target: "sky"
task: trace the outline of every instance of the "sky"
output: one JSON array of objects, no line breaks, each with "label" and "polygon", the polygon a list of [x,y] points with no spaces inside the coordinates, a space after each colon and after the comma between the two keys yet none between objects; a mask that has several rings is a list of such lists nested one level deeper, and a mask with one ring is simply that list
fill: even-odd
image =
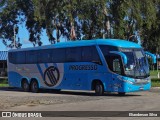
[{"label": "sky", "polygon": [[[31,47],[33,47],[33,45],[29,40],[29,33],[25,26],[25,24],[21,24],[23,25],[19,25],[19,31],[17,37],[18,38],[19,37],[22,44],[22,48]],[[48,42],[48,39],[45,31],[43,31],[41,37],[41,41],[42,39],[43,45],[51,44]],[[0,51],[7,50],[11,49],[9,48],[7,48],[2,42],[2,40],[0,40]]]},{"label": "sky", "polygon": [[[33,45],[29,40],[29,33],[25,26],[25,23],[24,23],[20,25],[19,26],[19,31],[17,37],[18,39],[18,35],[22,44],[22,48],[33,47]],[[44,29],[41,36],[41,40],[43,44],[44,45],[48,45],[51,43],[49,41],[45,30]],[[11,48],[7,48],[2,42],[2,39],[0,39],[0,51],[5,51],[10,49]],[[65,40],[62,36],[61,38],[61,42],[64,42]],[[55,37],[55,32],[53,33],[54,35]]]}]

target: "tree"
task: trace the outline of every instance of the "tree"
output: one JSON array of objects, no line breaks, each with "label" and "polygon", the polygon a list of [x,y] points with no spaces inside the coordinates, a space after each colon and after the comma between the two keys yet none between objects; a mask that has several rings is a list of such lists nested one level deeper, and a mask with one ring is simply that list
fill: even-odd
[{"label": "tree", "polygon": [[[2,39],[4,44],[9,47],[13,48],[14,47],[13,43],[14,45],[14,36],[13,38],[14,34],[14,27],[18,24],[17,17],[17,16],[19,13],[17,10],[16,6],[14,6],[11,4],[15,1],[11,0],[8,0],[6,5],[4,0],[4,4],[3,2],[4,5],[1,11],[0,12],[0,36]],[[19,38],[17,42],[16,40],[16,46],[17,48],[21,47],[21,44],[19,42]],[[16,34],[18,33],[18,29],[17,27]]]},{"label": "tree", "polygon": [[[142,41],[142,45],[143,45],[145,50],[149,50],[154,53],[160,54],[160,47],[159,49],[160,43],[160,34],[159,36],[160,28],[160,1],[158,0],[156,1],[149,6],[148,7],[148,11],[152,11],[152,14],[148,14],[148,16],[145,16],[149,18],[147,19],[145,19],[145,21],[143,25]],[[154,9],[153,7],[154,5]]]}]

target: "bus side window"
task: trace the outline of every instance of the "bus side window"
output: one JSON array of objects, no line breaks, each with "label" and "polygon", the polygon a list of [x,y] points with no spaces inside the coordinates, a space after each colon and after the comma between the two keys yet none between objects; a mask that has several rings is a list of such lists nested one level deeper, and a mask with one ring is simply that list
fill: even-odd
[{"label": "bus side window", "polygon": [[82,61],[84,62],[88,62],[92,61],[92,52],[91,47],[82,47]]},{"label": "bus side window", "polygon": [[8,57],[9,58],[9,62],[15,64],[16,62],[16,53],[14,52],[9,52]]},{"label": "bus side window", "polygon": [[82,61],[85,62],[96,62],[99,63],[97,62],[101,63],[98,53],[95,46],[89,46],[87,47],[83,47],[82,50]]},{"label": "bus side window", "polygon": [[59,49],[53,49],[52,52],[52,62],[55,63],[62,63],[66,62],[66,49],[62,48],[57,48]]},{"label": "bus side window", "polygon": [[22,51],[18,51],[20,52],[16,52],[16,63],[21,64],[25,64],[26,60],[26,53]]},{"label": "bus side window", "polygon": [[21,51],[17,51],[19,52],[12,52],[8,54],[9,62],[15,64],[25,64],[25,61],[26,57],[25,52]]},{"label": "bus side window", "polygon": [[74,47],[72,48],[67,48],[66,51],[66,61],[69,62],[77,62],[81,61],[81,48],[79,47]]},{"label": "bus side window", "polygon": [[122,65],[119,57],[115,56],[107,56],[105,57],[107,62],[107,63],[110,70],[118,74],[122,74]]},{"label": "bus side window", "polygon": [[51,50],[41,50],[37,53],[38,63],[48,63],[52,62],[51,54]]},{"label": "bus side window", "polygon": [[38,62],[37,59],[37,51],[27,51],[26,54],[26,63],[30,64],[34,64]]},{"label": "bus side window", "polygon": [[119,59],[114,59],[113,62],[113,71],[116,73],[121,74],[121,70],[120,63]]}]

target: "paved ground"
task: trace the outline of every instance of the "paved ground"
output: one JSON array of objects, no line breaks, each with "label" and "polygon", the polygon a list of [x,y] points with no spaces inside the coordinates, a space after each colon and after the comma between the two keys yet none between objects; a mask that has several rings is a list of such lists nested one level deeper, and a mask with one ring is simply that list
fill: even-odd
[{"label": "paved ground", "polygon": [[[151,91],[146,92],[142,92],[130,93],[125,96],[119,96],[115,93],[111,94],[106,94],[103,96],[94,96],[94,92],[81,92],[77,91],[75,92],[69,91],[65,91],[57,92],[46,90],[47,91],[42,91],[39,93],[32,93],[22,92],[22,91],[18,89],[14,89],[0,88],[0,110],[3,111],[160,111],[160,88],[156,89],[152,89]],[[97,118],[92,117],[88,118],[71,118],[65,117],[64,119],[70,120],[71,119],[75,120],[76,119],[90,119],[111,120],[116,119],[121,120],[131,120],[135,119],[142,120],[159,120],[160,118],[142,118],[144,117],[139,118],[131,117],[120,118],[113,117],[115,118],[95,117]],[[63,119],[61,118],[53,118],[56,119],[61,120]],[[50,118],[45,118],[48,119],[52,119]],[[17,118],[14,119],[17,120]]]}]

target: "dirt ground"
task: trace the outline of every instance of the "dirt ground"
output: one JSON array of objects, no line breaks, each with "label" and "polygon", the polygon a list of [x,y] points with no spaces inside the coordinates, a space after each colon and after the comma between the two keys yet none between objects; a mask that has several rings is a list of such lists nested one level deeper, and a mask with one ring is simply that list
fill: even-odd
[{"label": "dirt ground", "polygon": [[[143,98],[147,96],[149,98],[146,100],[153,99],[153,95],[155,97],[160,97],[160,89],[151,89],[151,91],[149,92],[141,92],[129,93],[125,95],[127,96],[119,96],[115,93],[110,94],[106,94],[103,96],[96,96],[95,97],[94,92],[82,91],[62,91],[58,92],[51,90],[42,90],[38,93],[24,92],[20,89],[14,89],[4,88],[0,88],[0,110],[3,110],[23,105],[33,107],[39,105],[52,105],[59,104],[76,103],[80,102],[91,101],[106,100],[106,102],[110,99],[121,99],[125,97],[126,99],[131,98],[133,98],[134,99],[139,97],[140,95],[142,99]],[[159,102],[160,104],[159,100],[155,102]]]}]

